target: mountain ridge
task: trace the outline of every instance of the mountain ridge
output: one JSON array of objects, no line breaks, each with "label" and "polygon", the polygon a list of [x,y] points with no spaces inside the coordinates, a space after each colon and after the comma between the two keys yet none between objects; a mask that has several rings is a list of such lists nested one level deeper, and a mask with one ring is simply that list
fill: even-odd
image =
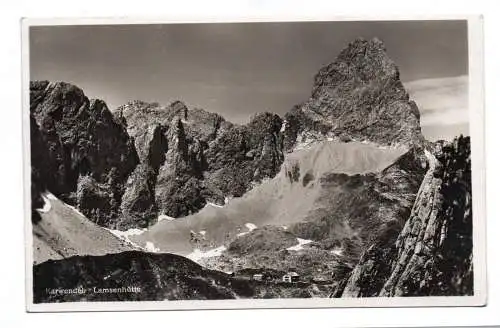
[{"label": "mountain ridge", "polygon": [[[32,208],[35,215],[43,205],[43,192],[49,191],[68,204],[76,207],[97,226],[109,229],[142,231],[128,239],[134,243],[145,243],[146,254],[171,251],[172,247],[202,255],[200,261],[207,267],[223,271],[240,272],[262,266],[271,271],[286,272],[293,266],[306,279],[327,281],[334,296],[352,296],[361,297],[379,295],[383,285],[385,295],[400,296],[410,288],[415,295],[424,290],[434,294],[470,292],[471,261],[463,261],[452,249],[469,230],[469,225],[444,220],[456,228],[442,231],[448,243],[440,253],[452,260],[434,262],[431,277],[426,276],[427,287],[416,288],[414,276],[391,264],[411,262],[412,273],[420,275],[422,270],[411,238],[406,238],[408,231],[420,227],[417,204],[423,203],[420,190],[442,190],[428,179],[441,164],[449,167],[448,174],[441,177],[449,184],[455,183],[450,174],[461,180],[469,169],[453,163],[470,161],[470,146],[460,138],[460,151],[455,151],[445,144],[427,142],[421,133],[419,111],[401,83],[397,66],[388,56],[382,41],[357,39],[343,49],[335,61],[321,68],[316,75],[309,99],[293,107],[284,117],[268,112],[257,113],[245,124],[233,124],[220,115],[197,108],[190,109],[181,101],[175,101],[166,106],[140,101],[130,102],[111,112],[102,100],[88,100],[81,89],[63,82],[34,81],[30,83],[30,123],[32,143]],[[69,255],[44,267],[61,266],[81,261]],[[45,227],[47,215],[32,216],[35,228]],[[446,275],[445,288],[433,284],[433,276]],[[449,218],[447,211],[461,211],[445,201],[446,207],[440,217]],[[445,271],[447,262],[460,269],[454,276]],[[301,295],[326,295],[324,288],[319,293],[301,290]],[[109,257],[131,259],[123,252]],[[439,229],[433,229],[431,238],[439,239]],[[101,261],[96,257],[87,257],[88,264]],[[443,163],[434,163],[431,151]],[[408,280],[406,285],[397,285],[401,278]],[[224,297],[235,296],[223,288]],[[462,278],[466,287],[455,287]],[[459,180],[461,188],[471,182]],[[470,191],[463,201],[470,204]],[[449,201],[454,195],[449,191],[445,196]]]},{"label": "mountain ridge", "polygon": [[[387,57],[382,41],[357,39],[343,49],[335,61],[321,69],[316,75],[311,98],[303,105],[294,107],[283,119],[278,115],[266,112],[255,114],[248,124],[237,125],[227,121],[220,115],[199,109],[189,109],[182,101],[175,101],[167,106],[139,101],[128,102],[111,113],[101,100],[88,100],[81,89],[66,83],[32,82],[30,86],[30,108],[34,118],[44,134],[55,133],[62,143],[53,142],[50,148],[65,148],[56,157],[63,161],[63,179],[72,179],[70,183],[63,182],[65,191],[51,190],[57,195],[78,206],[89,217],[104,226],[123,229],[150,226],[160,214],[172,217],[182,217],[198,211],[208,203],[224,204],[226,197],[239,197],[249,190],[252,185],[277,174],[287,152],[307,135],[314,140],[331,139],[346,142],[353,140],[385,145],[423,146],[423,140],[418,123],[419,118],[417,106],[410,101],[399,78],[399,72],[395,64]],[[91,152],[95,140],[103,140],[96,146],[104,153],[112,149],[119,156],[114,160]],[[89,203],[100,203],[106,210],[106,218],[102,219],[103,213],[94,213]],[[87,129],[103,125],[113,131],[101,131],[99,135]],[[122,139],[123,146],[106,143],[105,139],[116,141]],[[55,170],[60,172],[61,165],[55,162]],[[50,123],[55,128],[43,128]],[[88,140],[84,145],[78,138]]]}]

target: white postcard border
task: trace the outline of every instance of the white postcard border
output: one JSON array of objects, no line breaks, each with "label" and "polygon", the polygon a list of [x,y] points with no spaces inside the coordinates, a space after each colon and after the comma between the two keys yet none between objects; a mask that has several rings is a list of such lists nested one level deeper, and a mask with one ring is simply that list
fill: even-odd
[{"label": "white postcard border", "polygon": [[[173,310],[237,309],[276,308],[336,308],[395,307],[438,307],[483,306],[487,303],[486,254],[486,211],[484,117],[484,66],[483,43],[483,20],[481,16],[458,15],[405,15],[379,16],[334,16],[330,15],[309,17],[300,16],[280,15],[254,17],[234,16],[228,17],[214,17],[210,19],[195,17],[166,16],[153,18],[126,18],[122,17],[108,18],[33,18],[21,20],[22,39],[23,155],[25,232],[26,311],[31,312],[116,311]],[[474,296],[410,297],[333,298],[291,299],[262,299],[171,301],[100,302],[33,303],[33,265],[31,211],[31,170],[30,147],[29,94],[30,73],[29,68],[29,26],[67,25],[109,25],[134,24],[203,23],[270,22],[311,21],[367,21],[390,20],[453,20],[468,20],[469,73],[469,109],[472,163],[473,249],[474,283]]]}]

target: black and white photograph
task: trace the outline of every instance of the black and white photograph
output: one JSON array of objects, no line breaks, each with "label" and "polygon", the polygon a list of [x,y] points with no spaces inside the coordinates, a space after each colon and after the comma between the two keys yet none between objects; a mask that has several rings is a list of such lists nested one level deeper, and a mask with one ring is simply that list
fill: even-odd
[{"label": "black and white photograph", "polygon": [[23,21],[25,149],[27,310],[37,311],[233,308],[411,306],[481,306],[486,304],[486,268],[484,244],[484,180],[482,176],[483,115],[479,57],[472,50],[478,19],[443,19],[193,22],[103,20]]}]

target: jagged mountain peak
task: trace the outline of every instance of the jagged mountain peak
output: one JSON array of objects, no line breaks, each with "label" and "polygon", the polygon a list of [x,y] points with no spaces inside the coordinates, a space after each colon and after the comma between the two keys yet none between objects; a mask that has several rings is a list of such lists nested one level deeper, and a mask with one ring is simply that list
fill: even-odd
[{"label": "jagged mountain peak", "polygon": [[72,91],[78,94],[82,95],[84,94],[82,89],[75,85],[74,84],[63,81],[56,81],[52,82],[47,80],[33,80],[35,81],[30,81],[30,90],[44,90],[49,88],[53,89],[56,89],[67,92]]},{"label": "jagged mountain peak", "polygon": [[248,126],[252,128],[256,128],[262,130],[268,130],[279,131],[283,122],[282,118],[277,114],[269,112],[260,112],[253,115],[250,120]]},{"label": "jagged mountain peak", "polygon": [[175,102],[170,103],[169,108],[178,116],[182,119],[187,119],[188,112],[188,108],[185,103],[179,100],[173,101]]},{"label": "jagged mountain peak", "polygon": [[327,86],[334,87],[345,83],[351,81],[356,84],[364,83],[368,83],[374,80],[389,79],[399,79],[399,71],[395,63],[388,56],[383,42],[377,38],[366,40],[361,38],[357,38],[341,51],[336,60],[322,68],[315,77],[315,87]]},{"label": "jagged mountain peak", "polygon": [[384,44],[377,38],[370,40],[356,39],[340,52],[336,60],[320,69],[314,79],[311,97],[305,102],[294,107],[285,117],[287,123],[284,143],[287,150],[292,150],[295,145],[304,134],[313,135],[316,139],[331,138],[341,141],[367,141],[382,145],[395,145],[418,146],[422,145],[424,141],[420,126],[420,116],[417,105],[410,99],[400,79],[398,67],[388,56]]}]

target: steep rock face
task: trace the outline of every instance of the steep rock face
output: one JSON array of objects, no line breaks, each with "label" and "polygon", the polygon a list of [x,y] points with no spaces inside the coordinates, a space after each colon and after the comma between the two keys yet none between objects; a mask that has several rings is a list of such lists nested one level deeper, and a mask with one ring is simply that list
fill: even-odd
[{"label": "steep rock face", "polygon": [[157,220],[157,208],[155,200],[155,193],[156,173],[152,167],[146,164],[139,164],[128,178],[125,187],[125,191],[122,197],[122,201],[120,205],[121,220],[117,226],[118,229],[124,230],[137,227],[143,228],[148,226]]},{"label": "steep rock face", "polygon": [[134,139],[140,162],[127,180],[120,207],[122,219],[118,228],[123,229],[138,227],[144,228],[157,220],[157,207],[155,197],[155,187],[157,179],[158,170],[165,160],[165,154],[168,145],[164,135],[163,126],[154,122],[151,126],[146,126],[142,129],[137,129],[133,128],[129,130],[131,135]]},{"label": "steep rock face", "polygon": [[377,39],[370,40],[356,39],[341,51],[336,61],[322,68],[315,77],[313,89],[311,97],[305,103],[295,106],[285,117],[286,122],[285,137],[285,147],[288,151],[293,148],[294,144],[304,138],[323,138],[327,136],[342,141],[356,140],[361,141],[369,141],[384,145],[397,144],[421,145],[423,141],[419,123],[419,113],[416,104],[411,101],[400,80],[397,66],[387,55],[383,43]]},{"label": "steep rock face", "polygon": [[203,154],[199,142],[194,142],[189,145],[182,121],[179,117],[174,117],[168,129],[167,139],[169,146],[166,155],[166,159],[159,171],[156,189],[156,200],[158,204],[160,212],[169,216],[176,217],[182,216],[196,212],[205,205],[205,200],[201,193],[202,189],[201,179],[202,177],[201,165],[203,160]]},{"label": "steep rock face", "polygon": [[66,153],[69,155],[70,165],[74,180],[69,182],[76,180],[79,173],[91,173],[95,179],[101,182],[107,179],[110,169],[115,167],[117,176],[123,180],[133,169],[137,163],[137,156],[124,127],[115,120],[104,102],[97,100],[88,100],[81,89],[66,83],[50,83],[33,85],[37,87],[45,86],[42,96],[31,99],[31,109],[36,119],[39,124],[50,117],[53,121],[55,129],[60,138]]},{"label": "steep rock face", "polygon": [[248,126],[251,132],[250,146],[253,152],[252,154],[256,160],[253,179],[259,181],[266,177],[272,177],[277,174],[284,159],[284,156],[282,150],[282,142],[281,129],[283,122],[281,118],[278,115],[269,113],[262,113],[254,117]]},{"label": "steep rock face", "polygon": [[219,137],[207,151],[208,170],[211,174],[207,177],[206,186],[215,195],[228,195],[237,197],[241,196],[247,191],[253,182],[259,182],[263,179],[274,177],[279,171],[283,159],[281,135],[280,130],[283,121],[278,115],[269,113],[261,113],[254,116],[249,124],[244,126],[235,126],[228,130]]},{"label": "steep rock face", "polygon": [[199,108],[194,108],[187,111],[187,119],[185,128],[186,134],[198,140],[202,143],[210,143],[227,130],[233,126],[233,124],[227,121],[220,115],[216,113],[211,113]]},{"label": "steep rock face", "polygon": [[308,215],[305,221],[291,225],[290,231],[300,237],[334,245],[344,245],[351,250],[343,252],[347,260],[351,265],[372,242],[387,229],[395,225],[402,226],[409,214],[418,189],[425,172],[425,162],[422,151],[412,149],[400,157],[392,164],[377,174],[371,173],[350,175],[338,173],[328,173],[322,176],[320,181],[322,188],[320,197],[316,201],[316,210]]},{"label": "steep rock face", "polygon": [[[157,213],[175,217],[185,216],[198,211],[210,202],[222,205],[227,197],[240,196],[250,189],[253,183],[277,174],[283,160],[281,128],[283,120],[276,114],[262,113],[255,116],[248,125],[233,125],[218,114],[210,113],[198,108],[189,109],[179,100],[167,106],[136,101],[120,107],[114,115],[127,126],[128,133],[134,138],[141,163],[152,167],[154,187],[144,189],[143,194],[153,192],[155,198],[150,200],[149,204],[154,205]],[[142,189],[129,180],[128,189],[137,191]]]},{"label": "steep rock face", "polygon": [[385,239],[380,239],[363,255],[347,281],[345,287],[341,292],[337,291],[337,296],[348,297],[391,296],[430,296],[472,295],[473,289],[472,258],[472,223],[470,153],[470,138],[458,137],[451,143],[436,147],[434,154],[427,152],[429,168],[420,188],[409,218],[398,235],[394,230],[388,232]]},{"label": "steep rock face", "polygon": [[[76,203],[81,210],[93,220],[105,226],[114,226],[118,220],[119,205],[123,191],[123,184],[138,162],[136,151],[123,125],[113,118],[105,103],[99,100],[88,100],[81,89],[63,82],[55,83],[42,81],[30,83],[30,105],[31,113],[39,127],[39,137],[49,150],[44,159],[50,163],[51,172],[42,177],[46,182],[46,187],[67,202]],[[100,210],[99,217],[95,216],[97,205],[109,200],[111,204]],[[78,188],[79,196],[75,195]],[[32,163],[37,158],[32,157]]]},{"label": "steep rock face", "polygon": [[64,178],[66,174],[63,158],[62,147],[57,135],[54,130],[46,127],[44,133],[42,133],[34,117],[30,114],[30,138],[31,170],[31,182],[32,208],[39,208],[43,206],[43,201],[40,194],[47,189],[58,191],[64,191],[64,187],[65,183]]}]

